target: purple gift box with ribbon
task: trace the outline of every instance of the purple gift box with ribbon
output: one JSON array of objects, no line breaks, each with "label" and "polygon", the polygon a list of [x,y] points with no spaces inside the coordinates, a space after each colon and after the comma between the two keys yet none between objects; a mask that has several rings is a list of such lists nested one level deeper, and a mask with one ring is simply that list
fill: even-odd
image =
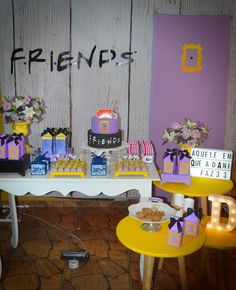
[{"label": "purple gift box with ribbon", "polygon": [[21,142],[19,136],[15,135],[14,136],[12,135],[7,139],[8,153],[8,159],[11,160],[18,160],[22,157]]},{"label": "purple gift box with ribbon", "polygon": [[187,212],[185,212],[183,216],[184,220],[184,235],[196,237],[198,235],[199,231],[199,225],[202,215],[201,209],[195,209],[189,208],[188,207]]},{"label": "purple gift box with ribbon", "polygon": [[55,141],[54,137],[56,133],[55,134],[54,128],[47,128],[41,133],[42,143],[42,151],[43,155],[45,153],[51,154],[54,153]]},{"label": "purple gift box with ribbon", "polygon": [[173,174],[177,171],[176,170],[177,152],[175,148],[173,149],[167,149],[165,153],[164,152],[163,161],[163,173],[168,174]]},{"label": "purple gift box with ribbon", "polygon": [[187,150],[181,150],[175,148],[171,149],[167,149],[163,157],[163,169],[161,175],[161,183],[172,182],[182,183],[186,183],[188,185],[192,184],[191,183],[190,170],[190,161],[191,157],[188,152]]},{"label": "purple gift box with ribbon", "polygon": [[100,155],[99,156],[94,153],[92,153],[91,171],[91,175],[94,176],[105,176],[107,171],[107,161],[105,155],[105,153],[103,153]]},{"label": "purple gift box with ribbon", "polygon": [[42,153],[44,154],[46,153],[48,157],[52,154],[59,155],[64,155],[69,153],[69,139],[70,133],[68,128],[53,128],[55,127],[50,128],[48,127],[41,133],[42,143]]},{"label": "purple gift box with ribbon", "polygon": [[8,149],[7,140],[8,136],[6,135],[1,135],[0,138],[0,159],[7,159],[8,157]]},{"label": "purple gift box with ribbon", "polygon": [[69,134],[69,132],[68,128],[59,128],[56,133],[55,140],[55,154],[67,154],[68,152]]},{"label": "purple gift box with ribbon", "polygon": [[178,174],[181,175],[189,175],[190,173],[190,162],[191,156],[190,156],[188,151],[186,150],[179,150],[178,153],[178,162],[177,160],[178,168]]},{"label": "purple gift box with ribbon", "polygon": [[170,247],[172,247],[179,248],[181,245],[183,237],[183,233],[184,233],[183,229],[184,225],[184,221],[182,217],[171,217],[170,220],[170,222],[168,226],[167,245]]},{"label": "purple gift box with ribbon", "polygon": [[46,157],[46,154],[42,154],[42,155],[35,156],[37,157],[31,162],[30,168],[31,170],[31,175],[46,175],[47,173],[50,169],[51,165],[50,158]]}]

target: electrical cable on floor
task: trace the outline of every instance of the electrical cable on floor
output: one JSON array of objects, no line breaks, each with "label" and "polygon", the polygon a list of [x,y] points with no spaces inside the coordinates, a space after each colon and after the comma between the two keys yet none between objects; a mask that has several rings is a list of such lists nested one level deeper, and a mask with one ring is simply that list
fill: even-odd
[{"label": "electrical cable on floor", "polygon": [[81,245],[83,250],[86,250],[86,248],[82,240],[77,236],[73,234],[71,234],[65,231],[59,227],[56,226],[41,218],[30,214],[22,213],[21,214],[21,215],[30,217],[43,222],[45,223],[51,227],[59,231],[68,236],[76,239],[79,245]]}]

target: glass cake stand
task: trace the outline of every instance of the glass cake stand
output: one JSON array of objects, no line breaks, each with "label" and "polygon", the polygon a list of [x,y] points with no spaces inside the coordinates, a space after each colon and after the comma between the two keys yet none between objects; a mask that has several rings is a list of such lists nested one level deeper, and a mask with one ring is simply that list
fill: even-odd
[{"label": "glass cake stand", "polygon": [[[156,202],[146,201],[148,202],[140,202],[136,204],[133,204],[128,207],[129,215],[129,216],[143,222],[140,227],[145,231],[150,232],[156,232],[161,230],[161,223],[169,220],[170,218],[176,214],[176,209],[173,208],[167,204],[160,201]],[[144,209],[150,209],[154,212],[162,212],[164,213],[160,220],[158,221],[149,220],[144,218],[139,218],[137,215],[138,212],[142,212],[146,210]]]}]

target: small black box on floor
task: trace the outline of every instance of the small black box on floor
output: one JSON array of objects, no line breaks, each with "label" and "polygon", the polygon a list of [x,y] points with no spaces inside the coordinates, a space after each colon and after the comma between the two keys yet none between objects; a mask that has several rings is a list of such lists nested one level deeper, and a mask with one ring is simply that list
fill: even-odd
[{"label": "small black box on floor", "polygon": [[85,250],[74,251],[66,250],[62,250],[61,253],[61,259],[64,260],[75,260],[84,261],[88,261],[89,257],[89,253]]},{"label": "small black box on floor", "polygon": [[14,172],[18,173],[23,176],[25,176],[26,169],[27,170],[30,166],[30,154],[26,154],[19,159],[20,160],[15,160],[1,159],[0,162],[0,172],[9,173],[14,173]]}]

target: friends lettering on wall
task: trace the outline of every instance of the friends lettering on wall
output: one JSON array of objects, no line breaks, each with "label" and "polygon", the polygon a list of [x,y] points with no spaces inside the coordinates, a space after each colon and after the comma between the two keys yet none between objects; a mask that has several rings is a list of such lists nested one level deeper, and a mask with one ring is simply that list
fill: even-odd
[{"label": "friends lettering on wall", "polygon": [[[95,45],[88,56],[85,56],[82,52],[78,51],[77,56],[72,56],[70,51],[63,51],[56,55],[50,50],[49,59],[45,58],[42,48],[38,48],[31,50],[30,49],[26,55],[23,48],[17,48],[12,51],[11,58],[11,75],[14,71],[16,61],[22,61],[23,65],[28,65],[28,71],[30,75],[33,63],[45,63],[50,65],[50,71],[52,72],[56,70],[60,72],[68,68],[73,64],[77,66],[77,69],[80,69],[82,59],[91,69],[94,61],[94,57],[97,46]],[[98,52],[98,65],[101,69],[104,64],[109,63],[113,61],[117,58],[117,54],[115,50],[111,49],[104,49],[99,51]],[[124,52],[120,54],[119,60],[114,63],[118,66],[133,63],[134,61],[133,54],[138,53],[136,51],[132,52]]]},{"label": "friends lettering on wall", "polygon": [[192,176],[221,179],[231,179],[231,173],[233,157],[233,151],[229,150],[208,149],[204,148],[194,148],[191,150],[190,171],[191,176]]}]

